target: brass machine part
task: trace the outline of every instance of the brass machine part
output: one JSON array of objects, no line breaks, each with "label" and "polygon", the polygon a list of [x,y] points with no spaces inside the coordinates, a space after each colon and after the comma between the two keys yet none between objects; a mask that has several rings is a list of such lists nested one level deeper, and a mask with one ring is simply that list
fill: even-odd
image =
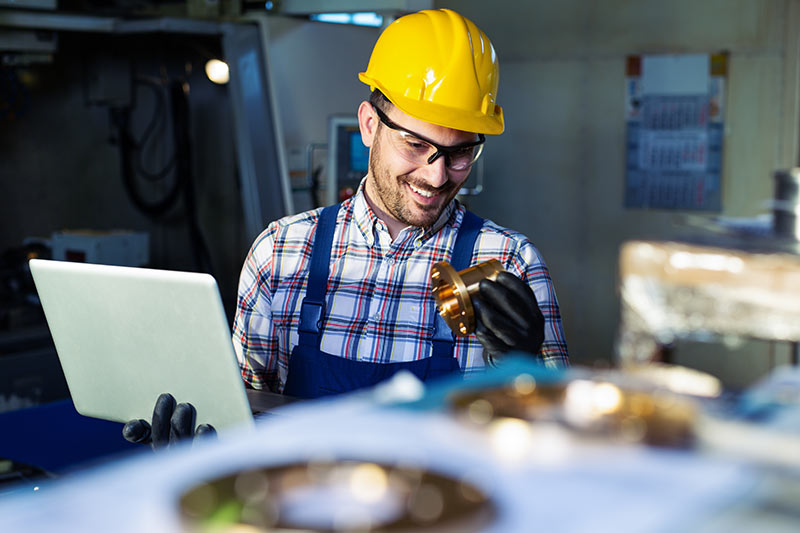
[{"label": "brass machine part", "polygon": [[501,263],[497,259],[492,259],[458,272],[447,262],[439,262],[433,265],[431,276],[433,295],[435,299],[438,311],[452,331],[458,336],[467,336],[475,330],[476,321],[471,296],[478,291],[480,281],[484,279],[495,280],[499,272],[504,271]]},{"label": "brass machine part", "polygon": [[[592,436],[630,443],[640,443],[664,447],[684,448],[692,444],[700,412],[693,398],[650,385],[643,381],[626,385],[616,384],[599,376],[589,379],[574,379],[564,382],[537,384],[529,377],[521,382],[481,389],[468,389],[456,391],[448,396],[449,405],[458,413],[480,423],[506,418],[514,418],[531,422],[559,420],[578,435]],[[484,422],[469,413],[475,408],[488,417]]]}]

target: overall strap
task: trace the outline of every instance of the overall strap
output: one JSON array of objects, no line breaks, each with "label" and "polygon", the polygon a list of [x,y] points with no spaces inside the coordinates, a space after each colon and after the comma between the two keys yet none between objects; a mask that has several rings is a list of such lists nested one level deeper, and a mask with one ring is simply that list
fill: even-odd
[{"label": "overall strap", "polygon": [[[457,272],[468,268],[470,264],[474,247],[484,220],[470,211],[465,210],[455,243],[450,263]],[[454,340],[452,332],[442,317],[437,312],[434,321],[433,347],[432,356],[440,356],[453,357]]]},{"label": "overall strap", "polygon": [[482,218],[467,210],[465,210],[461,225],[455,242],[453,254],[451,260],[451,264],[457,272],[468,268],[470,264],[475,243],[484,222]]},{"label": "overall strap", "polygon": [[320,327],[324,311],[325,296],[329,274],[330,253],[332,248],[337,216],[340,204],[325,207],[320,214],[312,250],[306,296],[303,300],[301,306],[299,328],[299,344],[311,347],[318,348],[320,344]]}]

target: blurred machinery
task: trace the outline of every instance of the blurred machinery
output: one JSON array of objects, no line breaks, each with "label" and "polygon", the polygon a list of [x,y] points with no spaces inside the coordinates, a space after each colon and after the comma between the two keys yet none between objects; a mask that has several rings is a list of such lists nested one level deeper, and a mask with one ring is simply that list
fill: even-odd
[{"label": "blurred machinery", "polygon": [[[659,367],[647,376],[576,368],[563,371],[546,370],[528,359],[511,357],[501,366],[468,380],[452,379],[423,385],[403,372],[377,388],[323,402],[300,402],[278,408],[238,438],[200,442],[155,454],[145,453],[54,482],[20,483],[0,503],[0,529],[44,532],[49,530],[182,531],[530,531],[530,525],[568,531],[752,531],[794,532],[800,524],[791,498],[800,484],[790,473],[800,468],[793,446],[781,447],[784,473],[776,480],[764,460],[720,453],[712,440],[702,440],[705,412],[717,391],[712,382],[684,370]],[[750,396],[749,410],[759,410],[772,402],[758,393]],[[670,381],[689,387],[682,394],[671,390]]]},{"label": "blurred machinery", "polygon": [[[232,112],[233,131],[245,223],[245,238],[250,242],[262,231],[265,221],[279,218],[294,211],[279,123],[270,77],[266,42],[267,30],[264,16],[255,15],[236,21],[228,16],[240,12],[228,2],[98,2],[98,9],[88,9],[90,3],[75,2],[74,11],[67,12],[36,0],[29,2],[0,2],[0,54],[6,64],[46,58],[58,51],[58,37],[62,32],[123,37],[138,35],[166,34],[185,37],[202,36],[219,39],[224,58],[231,69],[227,92]],[[95,57],[87,57],[89,76],[85,89],[88,103],[107,105],[111,108],[123,108],[130,97],[130,87],[112,83],[122,77],[107,76],[109,68],[118,69],[118,65],[106,60],[100,50]],[[201,7],[217,11],[211,17],[199,14],[186,18],[187,10]]]},{"label": "blurred machinery", "polygon": [[329,119],[327,176],[326,205],[332,205],[342,201],[355,193],[362,178],[367,174],[368,166],[369,149],[362,142],[357,117],[353,116],[334,116]]},{"label": "blurred machinery", "polygon": [[792,363],[798,364],[797,345],[800,335],[800,254],[798,216],[798,185],[800,181],[800,168],[775,172],[775,193],[772,216],[766,227],[760,221],[749,225],[706,224],[702,231],[674,242],[634,241],[623,244],[620,256],[621,321],[618,349],[619,362],[624,366],[660,360],[668,362],[670,347],[679,339],[715,341],[732,337],[792,342]]},{"label": "blurred machinery", "polygon": [[150,261],[149,246],[149,236],[146,232],[118,231],[65,230],[53,233],[51,239],[52,259],[112,265],[140,267],[148,265]]}]

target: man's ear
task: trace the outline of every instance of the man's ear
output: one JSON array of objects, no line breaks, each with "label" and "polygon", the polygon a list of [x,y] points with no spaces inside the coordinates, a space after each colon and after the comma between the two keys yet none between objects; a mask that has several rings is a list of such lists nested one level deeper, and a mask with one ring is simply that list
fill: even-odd
[{"label": "man's ear", "polygon": [[358,123],[363,144],[367,147],[371,147],[378,128],[379,118],[373,109],[371,104],[363,100],[358,109]]}]

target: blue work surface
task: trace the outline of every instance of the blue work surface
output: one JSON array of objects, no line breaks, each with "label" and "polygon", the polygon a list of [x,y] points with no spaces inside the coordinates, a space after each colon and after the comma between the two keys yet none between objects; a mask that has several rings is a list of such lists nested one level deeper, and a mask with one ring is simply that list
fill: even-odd
[{"label": "blue work surface", "polygon": [[57,474],[66,472],[86,463],[94,463],[103,458],[140,448],[124,440],[121,433],[122,424],[83,416],[76,411],[71,399],[43,405],[0,413],[0,457],[38,467],[48,472]]}]

